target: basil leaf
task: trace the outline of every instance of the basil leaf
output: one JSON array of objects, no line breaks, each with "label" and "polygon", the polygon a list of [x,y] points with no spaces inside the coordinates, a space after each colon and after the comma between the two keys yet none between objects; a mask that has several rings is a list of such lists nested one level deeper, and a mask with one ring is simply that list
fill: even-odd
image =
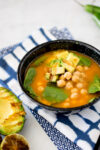
[{"label": "basil leaf", "polygon": [[33,97],[33,99],[36,95],[31,86],[27,86],[26,90],[30,93],[31,97]]},{"label": "basil leaf", "polygon": [[36,95],[33,90],[31,86],[29,85],[33,82],[32,81],[34,78],[36,74],[36,72],[35,68],[29,68],[26,74],[24,81],[24,88],[30,93],[32,97],[36,96]]},{"label": "basil leaf", "polygon": [[94,78],[93,82],[90,84],[88,91],[90,93],[95,93],[100,91],[100,78],[97,74]]},{"label": "basil leaf", "polygon": [[53,103],[58,103],[63,101],[68,97],[66,93],[65,94],[64,90],[57,87],[53,85],[48,85],[45,89],[43,93],[43,97],[47,100]]},{"label": "basil leaf", "polygon": [[87,66],[89,67],[91,64],[91,62],[89,58],[81,56],[79,56],[80,60],[78,64],[80,65]]},{"label": "basil leaf", "polygon": [[36,72],[35,68],[29,68],[26,74],[24,81],[24,86],[26,89],[28,85],[29,86],[32,82],[32,81],[36,74]]},{"label": "basil leaf", "polygon": [[43,55],[45,56],[42,56],[38,58],[37,59],[34,63],[34,66],[38,66],[42,63],[47,59],[47,56]]}]

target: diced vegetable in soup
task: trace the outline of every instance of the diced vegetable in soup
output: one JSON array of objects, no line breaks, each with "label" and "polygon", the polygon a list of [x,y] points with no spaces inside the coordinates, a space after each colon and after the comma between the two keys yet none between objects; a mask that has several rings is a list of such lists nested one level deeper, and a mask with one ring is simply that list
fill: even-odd
[{"label": "diced vegetable in soup", "polygon": [[34,60],[33,61],[28,67],[26,73],[24,81],[24,87],[30,94],[30,95],[38,101],[46,105],[61,108],[69,108],[81,106],[89,103],[93,101],[95,98],[100,96],[100,68],[99,66],[94,60],[87,56],[74,51],[62,50],[58,50],[54,51],[48,52],[40,56]]}]

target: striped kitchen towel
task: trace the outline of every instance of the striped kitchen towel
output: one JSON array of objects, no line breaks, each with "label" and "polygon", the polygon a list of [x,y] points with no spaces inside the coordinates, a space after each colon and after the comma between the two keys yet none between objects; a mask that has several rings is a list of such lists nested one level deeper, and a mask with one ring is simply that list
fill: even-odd
[{"label": "striped kitchen towel", "polygon": [[60,113],[55,114],[55,113],[44,109],[36,104],[30,101],[30,99],[24,94],[19,85],[17,79],[17,72],[18,66],[20,61],[26,53],[39,44],[40,44],[47,41],[58,39],[73,39],[70,33],[66,28],[59,30],[55,27],[50,30],[46,30],[42,28],[36,31],[31,35],[23,41],[20,43],[16,44],[11,47],[6,48],[0,51],[0,86],[3,86],[9,89],[16,94],[18,98],[22,100],[27,106],[29,106],[30,110],[50,138],[56,146],[57,146],[58,150],[82,150],[80,149],[87,150],[93,150],[99,136],[100,132],[100,101],[97,102],[97,103],[90,107],[77,112],[73,114],[72,113],[68,114],[58,114]]}]

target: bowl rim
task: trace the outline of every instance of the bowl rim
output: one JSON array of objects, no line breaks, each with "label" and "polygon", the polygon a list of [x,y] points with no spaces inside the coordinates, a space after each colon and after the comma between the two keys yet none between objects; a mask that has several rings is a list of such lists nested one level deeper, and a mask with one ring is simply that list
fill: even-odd
[{"label": "bowl rim", "polygon": [[[100,55],[100,51],[98,49],[91,45],[84,42],[79,41],[75,40],[61,39],[59,40],[55,40],[46,42],[39,45],[33,48],[25,54],[25,55],[21,60],[18,67],[17,74],[17,78],[20,86],[24,93],[29,97],[32,102],[34,102],[39,105],[43,107],[44,108],[48,109],[48,110],[64,112],[78,110],[88,107],[92,105],[98,101],[99,99],[100,101],[100,97],[96,98],[91,102],[87,104],[77,107],[67,108],[62,108],[50,106],[44,104],[38,101],[33,98],[32,97],[29,93],[30,92],[26,91],[22,83],[21,77],[20,75],[21,69],[24,63],[33,51],[36,51],[49,44],[56,43],[62,43],[64,42],[69,43],[67,42],[78,44],[76,45],[80,44],[91,49],[97,53],[99,55]],[[89,57],[91,57],[90,55]]]}]

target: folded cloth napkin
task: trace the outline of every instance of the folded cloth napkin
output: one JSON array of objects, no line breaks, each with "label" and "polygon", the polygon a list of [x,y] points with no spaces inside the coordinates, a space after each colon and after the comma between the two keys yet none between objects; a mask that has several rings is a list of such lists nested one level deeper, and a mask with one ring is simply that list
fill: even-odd
[{"label": "folded cloth napkin", "polygon": [[73,114],[74,113],[66,114],[62,114],[56,113],[46,110],[32,102],[30,100],[23,92],[20,87],[17,81],[17,69],[20,61],[27,52],[39,44],[40,44],[47,41],[59,39],[73,39],[70,33],[66,28],[59,30],[55,27],[50,30],[48,30],[41,28],[35,32],[23,41],[10,47],[4,49],[0,51],[0,86],[3,86],[9,89],[16,94],[18,98],[22,100],[30,109],[30,110],[40,124],[46,132],[47,134],[56,146],[57,146],[58,150],[82,150],[80,149],[86,150],[90,150],[94,149],[95,143],[96,143],[100,133],[100,101],[97,102],[97,103],[90,107],[79,111]]}]

